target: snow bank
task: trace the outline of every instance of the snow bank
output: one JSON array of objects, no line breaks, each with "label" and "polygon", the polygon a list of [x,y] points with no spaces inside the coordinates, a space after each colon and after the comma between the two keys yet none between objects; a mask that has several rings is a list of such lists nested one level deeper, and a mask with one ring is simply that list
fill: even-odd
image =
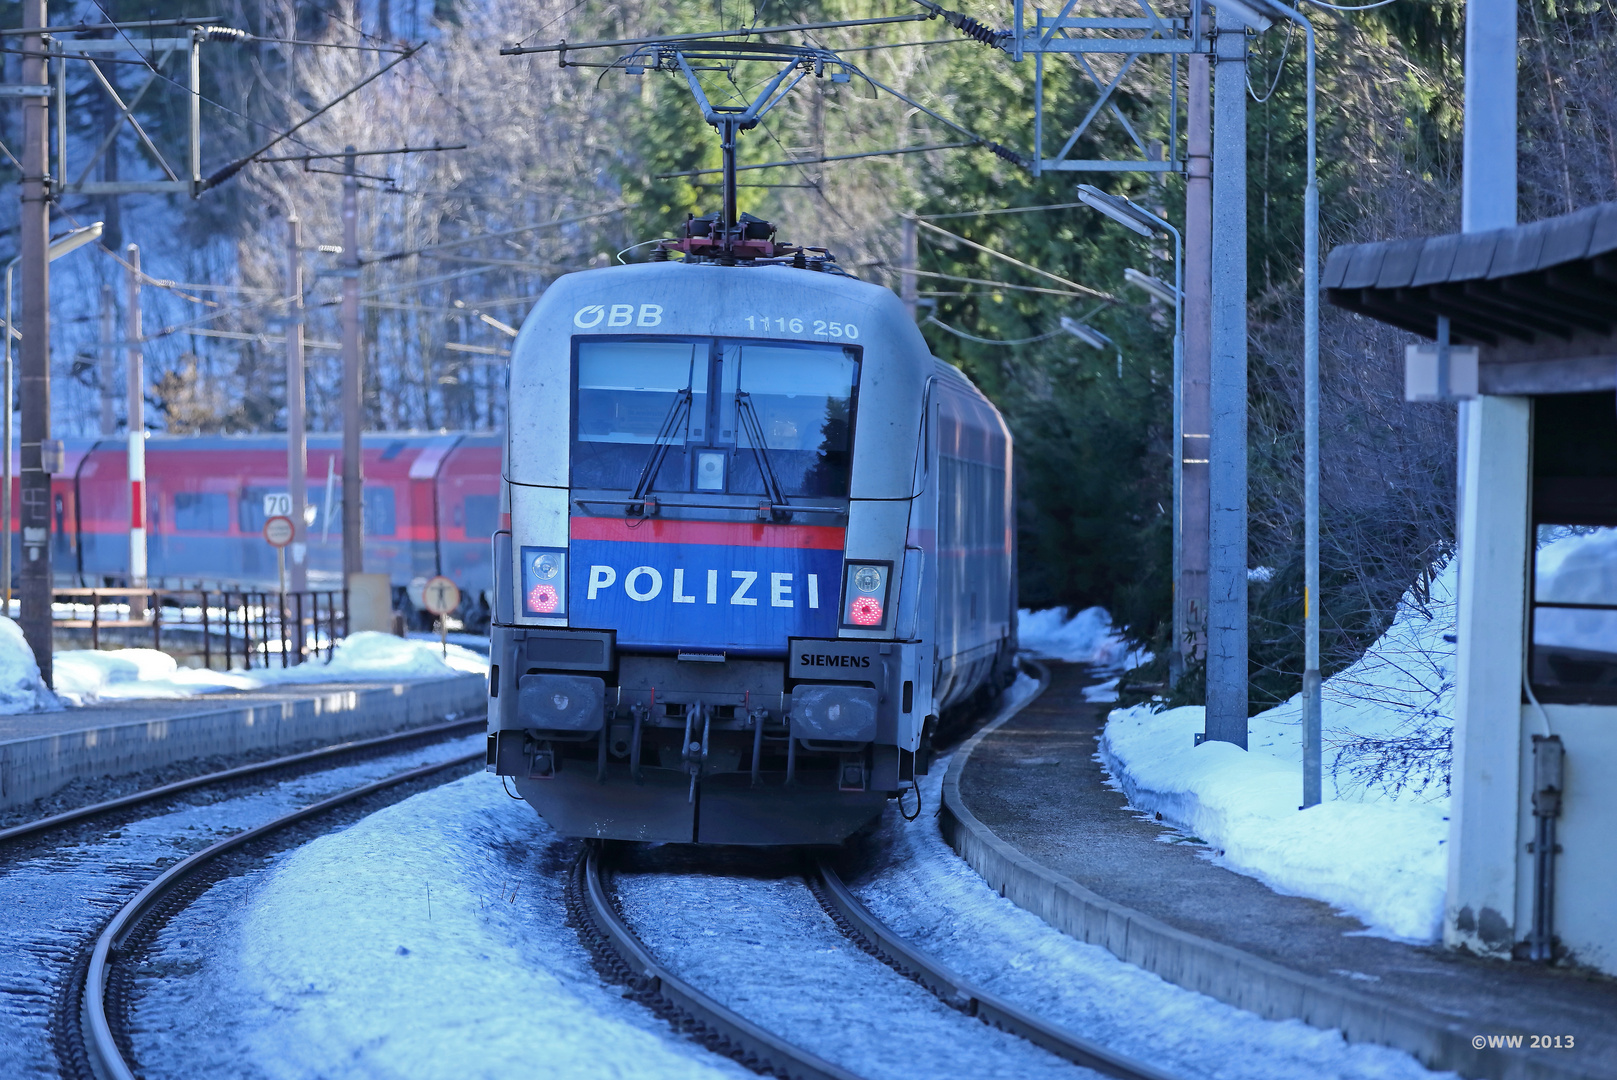
[{"label": "snow bank", "polygon": [[1021,648],[1037,657],[1063,661],[1092,663],[1106,669],[1124,670],[1149,660],[1149,655],[1132,651],[1114,629],[1107,611],[1100,607],[1089,607],[1069,617],[1065,608],[1054,608],[1037,611],[1020,610],[1018,614],[1018,640]]},{"label": "snow bank", "polygon": [[44,685],[37,663],[20,627],[10,618],[0,616],[0,714],[8,715],[60,707],[50,689]]},{"label": "snow bank", "polygon": [[1301,703],[1298,697],[1251,719],[1248,752],[1218,741],[1194,746],[1194,734],[1204,729],[1204,709],[1192,707],[1153,713],[1147,705],[1112,712],[1101,740],[1101,757],[1135,809],[1151,813],[1208,843],[1227,867],[1260,879],[1279,892],[1318,898],[1365,922],[1374,933],[1427,942],[1440,936],[1446,883],[1447,779],[1454,687],[1454,646],[1443,638],[1454,630],[1454,570],[1451,563],[1431,584],[1429,596],[1406,595],[1388,632],[1355,664],[1324,683],[1322,723],[1326,749],[1323,804],[1301,812]]},{"label": "snow bank", "polygon": [[277,667],[225,672],[181,667],[171,655],[151,649],[73,650],[55,653],[55,677],[59,696],[71,706],[130,699],[172,699],[225,691],[263,690],[282,685],[431,679],[469,672],[486,673],[488,659],[464,647],[450,644],[445,657],[437,642],[398,638],[394,635],[369,631],[356,633],[338,643],[331,658],[282,669]]},{"label": "snow bank", "polygon": [[146,1074],[158,1080],[205,1075],[248,1075],[269,1080],[369,1080],[373,1078],[648,1077],[713,1080],[753,1075],[690,1041],[668,1037],[666,1024],[613,986],[603,986],[567,917],[562,891],[572,851],[526,805],[509,799],[496,778],[479,772],[394,805],[279,856],[266,873],[224,881],[209,891],[217,906],[193,905],[160,932],[152,972],[188,971],[183,980],[143,975],[134,1040]]}]

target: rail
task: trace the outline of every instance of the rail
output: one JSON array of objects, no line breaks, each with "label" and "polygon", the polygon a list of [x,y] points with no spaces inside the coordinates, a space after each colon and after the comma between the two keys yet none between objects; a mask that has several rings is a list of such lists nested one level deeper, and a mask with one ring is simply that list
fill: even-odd
[{"label": "rail", "polygon": [[572,869],[566,893],[567,906],[586,944],[609,979],[630,988],[625,996],[644,1004],[679,1030],[714,1052],[734,1059],[755,1072],[798,1080],[859,1080],[857,1075],[792,1044],[744,1018],[672,973],[653,957],[616,910],[607,885],[603,846],[590,842]]},{"label": "rail", "polygon": [[818,860],[808,880],[811,891],[839,928],[864,950],[933,993],[946,1004],[985,1023],[1026,1040],[1067,1061],[1118,1080],[1174,1080],[1173,1075],[1126,1056],[1071,1032],[972,984],[927,953],[913,946],[867,910],[826,859]]},{"label": "rail", "polygon": [[325,655],[329,659],[336,642],[347,633],[347,590],[308,590],[296,592],[232,589],[174,589],[143,587],[54,588],[53,592],[53,621],[56,628],[89,630],[91,648],[100,649],[103,632],[117,632],[131,643],[134,631],[150,631],[151,648],[162,651],[165,633],[195,647],[204,668],[214,668],[216,657],[226,671],[238,660],[243,668],[279,666],[285,668]]},{"label": "rail", "polygon": [[484,753],[480,751],[429,764],[358,786],[222,840],[172,866],[145,887],[114,916],[96,940],[87,962],[73,973],[80,1021],[69,1054],[75,1072],[103,1080],[135,1080],[138,1074],[114,1032],[114,1021],[127,1019],[116,1014],[127,1007],[127,998],[117,994],[118,1001],[109,1001],[109,983],[114,964],[127,959],[124,948],[145,920],[166,915],[165,903],[179,895],[178,890],[221,855],[239,849],[247,843],[390,788],[480,760]]}]

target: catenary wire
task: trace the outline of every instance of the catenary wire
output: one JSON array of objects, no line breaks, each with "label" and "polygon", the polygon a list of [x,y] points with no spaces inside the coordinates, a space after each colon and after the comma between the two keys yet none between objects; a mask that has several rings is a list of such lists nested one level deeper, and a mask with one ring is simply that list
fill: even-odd
[{"label": "catenary wire", "polygon": [[937,326],[954,336],[976,343],[998,346],[1019,346],[1043,341],[1058,336],[1066,331],[1058,330],[1032,337],[1022,339],[1000,340],[984,338],[959,330],[943,322],[932,315],[928,315],[925,323]]}]

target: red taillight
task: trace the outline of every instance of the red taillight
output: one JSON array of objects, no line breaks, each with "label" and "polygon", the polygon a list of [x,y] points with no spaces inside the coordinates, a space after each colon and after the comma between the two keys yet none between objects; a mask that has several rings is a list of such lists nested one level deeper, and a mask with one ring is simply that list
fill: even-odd
[{"label": "red taillight", "polygon": [[540,613],[548,613],[556,611],[559,605],[559,594],[553,585],[546,583],[541,583],[534,586],[528,596],[528,610]]},{"label": "red taillight", "polygon": [[853,624],[861,626],[878,626],[882,623],[883,611],[881,603],[872,596],[861,596],[854,599],[850,607],[849,619]]}]

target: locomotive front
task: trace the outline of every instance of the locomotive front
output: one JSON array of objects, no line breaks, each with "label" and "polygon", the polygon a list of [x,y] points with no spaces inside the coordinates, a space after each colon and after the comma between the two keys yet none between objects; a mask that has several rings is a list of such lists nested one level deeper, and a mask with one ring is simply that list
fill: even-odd
[{"label": "locomotive front", "polygon": [[495,539],[496,607],[491,646],[489,763],[563,836],[759,845],[838,842],[867,822],[912,778],[931,696],[932,660],[922,660],[919,566],[904,573],[911,506],[919,491],[925,395],[934,364],[913,321],[892,292],[831,273],[782,265],[739,267],[661,262],[578,273],[558,279],[530,315],[513,345],[505,489],[511,518]]}]

